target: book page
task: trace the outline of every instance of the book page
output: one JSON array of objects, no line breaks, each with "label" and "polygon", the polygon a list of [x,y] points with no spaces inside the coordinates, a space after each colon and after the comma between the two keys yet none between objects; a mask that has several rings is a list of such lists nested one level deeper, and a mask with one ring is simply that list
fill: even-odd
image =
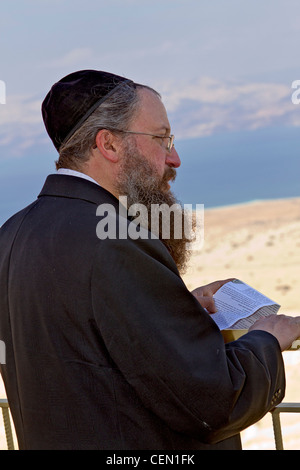
[{"label": "book page", "polygon": [[228,282],[219,289],[214,296],[215,303],[218,312],[210,315],[220,328],[221,329],[236,328],[240,329],[247,328],[256,321],[259,317],[277,313],[280,307],[280,305],[262,294],[245,283],[237,279]]}]

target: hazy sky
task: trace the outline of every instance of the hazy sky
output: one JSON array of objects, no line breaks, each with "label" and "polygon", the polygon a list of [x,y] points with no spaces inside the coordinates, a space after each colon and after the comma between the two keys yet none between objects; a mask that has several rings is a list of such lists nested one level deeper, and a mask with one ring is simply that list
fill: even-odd
[{"label": "hazy sky", "polygon": [[1,158],[25,154],[27,149],[39,143],[48,142],[41,119],[40,103],[53,83],[72,71],[87,68],[107,70],[156,87],[162,94],[178,137],[192,137],[211,134],[224,129],[232,130],[267,126],[273,123],[287,125],[300,125],[300,110],[290,100],[292,80],[300,79],[299,56],[300,8],[297,0],[131,0],[16,0],[1,2],[0,11],[0,79],[6,84],[6,104],[0,104],[0,149],[6,149]]},{"label": "hazy sky", "polygon": [[1,36],[1,79],[7,82],[9,93],[44,93],[54,81],[74,69],[91,67],[111,70],[151,84],[172,80],[183,82],[207,76],[220,80],[231,79],[274,81],[293,78],[298,71],[298,47],[300,24],[300,8],[297,0],[138,0],[16,0],[12,2],[6,1],[1,2],[0,20]]},{"label": "hazy sky", "polygon": [[[250,131],[249,142],[262,151],[262,158],[269,158],[263,149],[267,148],[261,136],[269,141],[278,136],[278,128],[294,132],[292,139],[282,137],[283,157],[290,154],[296,155],[300,144],[300,106],[292,103],[292,82],[300,79],[299,47],[300,41],[300,0],[68,0],[2,0],[0,7],[0,223],[9,214],[35,198],[46,175],[54,170],[54,164],[57,154],[44,128],[40,110],[42,101],[53,83],[75,70],[88,69],[106,70],[152,86],[160,92],[166,107],[182,160],[188,167],[194,157],[183,139],[208,137],[221,155],[247,156],[239,136]],[[190,175],[181,181],[185,189],[190,184]],[[3,84],[6,89],[6,103],[1,105],[3,90]],[[185,172],[183,164],[180,171],[181,179]],[[198,160],[204,157],[202,151],[197,156]],[[218,141],[218,136],[224,135],[225,140]],[[297,129],[299,129],[299,144],[297,144]]]}]

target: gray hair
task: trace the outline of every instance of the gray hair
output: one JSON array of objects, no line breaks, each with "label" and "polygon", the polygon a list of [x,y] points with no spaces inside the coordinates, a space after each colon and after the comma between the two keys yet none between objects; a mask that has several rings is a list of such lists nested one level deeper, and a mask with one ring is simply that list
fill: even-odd
[{"label": "gray hair", "polygon": [[129,83],[119,88],[105,101],[96,109],[76,132],[59,148],[59,159],[55,162],[56,169],[63,168],[67,168],[80,171],[84,163],[89,160],[91,148],[95,145],[95,139],[97,134],[100,129],[117,129],[128,130],[131,122],[138,108],[139,104],[138,89],[145,88],[150,90],[160,96],[155,90],[147,86]]}]

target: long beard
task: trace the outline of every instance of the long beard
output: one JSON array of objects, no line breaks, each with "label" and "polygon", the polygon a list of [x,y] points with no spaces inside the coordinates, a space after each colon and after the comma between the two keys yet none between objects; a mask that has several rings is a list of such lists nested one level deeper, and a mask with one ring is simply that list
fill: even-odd
[{"label": "long beard", "polygon": [[[139,216],[139,223],[151,232],[154,231],[173,257],[178,269],[182,273],[185,271],[190,252],[187,246],[191,239],[185,235],[184,223],[185,217],[183,208],[169,188],[168,181],[174,181],[176,177],[176,171],[168,166],[162,178],[156,172],[145,158],[137,149],[135,143],[127,141],[124,147],[124,156],[118,177],[115,186],[119,196],[126,196],[128,207],[137,204],[141,204],[147,208],[147,213],[150,214],[153,209],[165,205],[173,210],[173,217],[169,217],[169,224],[167,237],[165,236],[163,222],[163,213],[159,212],[159,225],[156,224],[154,230],[152,217],[148,217],[143,223]],[[178,224],[181,224],[180,237],[178,237]]]}]

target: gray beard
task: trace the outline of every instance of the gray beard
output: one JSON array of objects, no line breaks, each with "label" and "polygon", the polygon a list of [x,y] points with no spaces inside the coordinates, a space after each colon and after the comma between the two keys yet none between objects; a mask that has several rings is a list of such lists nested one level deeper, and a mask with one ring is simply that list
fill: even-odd
[{"label": "gray beard", "polygon": [[[168,238],[163,237],[163,230],[162,223],[159,224],[158,237],[166,247],[176,263],[178,269],[182,274],[185,270],[190,253],[187,246],[191,239],[186,237],[183,229],[184,221],[184,213],[181,205],[174,195],[168,188],[168,181],[174,181],[176,177],[176,170],[168,166],[164,174],[161,178],[154,169],[137,149],[134,143],[130,142],[126,142],[124,146],[124,156],[118,177],[115,186],[117,193],[121,196],[127,196],[127,207],[137,204],[143,204],[147,209],[149,215],[154,205],[160,206],[165,204],[169,207],[176,205],[176,210],[177,214],[170,220],[170,230]],[[179,239],[175,235],[175,217],[178,222],[178,216],[182,227],[182,235]],[[151,232],[152,231],[151,220],[144,220],[143,222],[139,216],[139,223]]]}]

